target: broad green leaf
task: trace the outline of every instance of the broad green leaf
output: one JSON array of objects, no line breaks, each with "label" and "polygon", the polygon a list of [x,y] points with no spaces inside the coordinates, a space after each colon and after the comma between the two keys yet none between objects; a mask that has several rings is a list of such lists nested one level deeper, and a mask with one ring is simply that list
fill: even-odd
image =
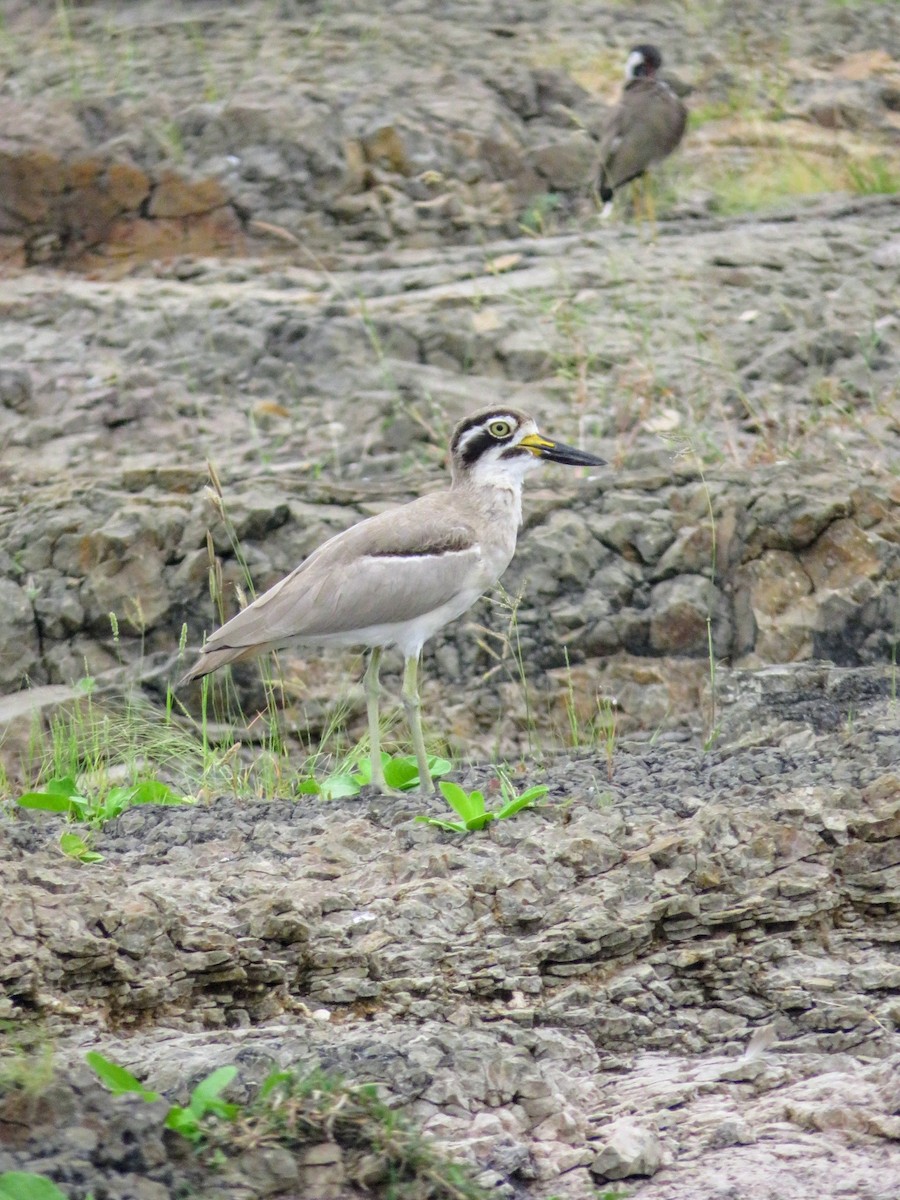
[{"label": "broad green leaf", "polygon": [[362,786],[353,775],[342,774],[325,777],[320,786],[320,794],[325,799],[336,799],[358,794]]},{"label": "broad green leaf", "polygon": [[[414,755],[392,758],[385,766],[385,778],[387,785],[401,790],[411,790],[419,786],[420,780],[417,761]],[[434,779],[449,772],[452,768],[450,761],[438,756],[428,756],[429,775]]]},{"label": "broad green leaf", "polygon": [[73,811],[78,811],[77,806],[73,809],[72,799],[62,795],[44,792],[30,792],[18,797],[17,804],[21,807],[57,813],[69,813]]},{"label": "broad green leaf", "polygon": [[160,781],[155,779],[149,779],[141,782],[133,788],[130,803],[135,804],[148,804],[177,805],[185,802],[185,797],[176,792]]},{"label": "broad green leaf", "polygon": [[160,1094],[147,1089],[134,1075],[121,1066],[110,1061],[97,1052],[91,1051],[85,1055],[86,1062],[90,1065],[103,1083],[116,1095],[135,1093],[148,1102],[152,1102],[160,1098]]},{"label": "broad green leaf", "polygon": [[226,1065],[215,1070],[197,1084],[192,1092],[189,1107],[195,1113],[204,1111],[206,1107],[217,1101],[220,1093],[226,1089],[239,1072],[235,1065]]},{"label": "broad green leaf", "polygon": [[429,756],[428,760],[430,773],[433,778],[447,774],[452,768],[452,763],[448,760],[439,756]]},{"label": "broad green leaf", "polygon": [[430,817],[423,815],[417,815],[414,819],[418,822],[429,824],[450,832],[455,832],[464,833],[468,831],[466,825],[459,822],[452,822]]},{"label": "broad green leaf", "polygon": [[486,812],[483,793],[477,790],[469,794],[468,799],[467,820],[483,816]]},{"label": "broad green leaf", "polygon": [[198,1117],[210,1113],[223,1119],[232,1120],[238,1115],[241,1107],[237,1104],[216,1098],[212,1098],[203,1102],[202,1108],[195,1109],[193,1100],[189,1107]]},{"label": "broad green leaf", "polygon": [[240,1110],[239,1105],[220,1100],[220,1093],[230,1084],[237,1074],[237,1068],[231,1064],[217,1069],[204,1079],[200,1081],[192,1091],[188,1107],[174,1106],[169,1110],[165,1122],[166,1126],[192,1141],[198,1141],[202,1136],[200,1118],[209,1113],[227,1119],[234,1119]]},{"label": "broad green leaf", "polygon": [[174,1131],[191,1141],[198,1141],[202,1134],[196,1115],[187,1108],[172,1106],[167,1113],[164,1123],[165,1127]]},{"label": "broad green leaf", "polygon": [[[356,795],[362,788],[370,784],[372,779],[371,757],[366,756],[350,763],[346,769],[327,776],[320,782],[310,776],[300,781],[297,787],[298,794],[318,794],[327,800]],[[391,756],[386,752],[382,752],[381,757],[386,783],[389,787],[404,791],[411,790],[419,786],[418,764],[414,756]],[[445,774],[453,768],[448,760],[432,755],[429,759],[430,772],[433,778]]]},{"label": "broad green leaf", "polygon": [[50,1180],[44,1176],[25,1172],[6,1172],[0,1176],[0,1200],[66,1200],[64,1193]]},{"label": "broad green leaf", "polygon": [[79,834],[72,832],[65,832],[60,835],[59,844],[63,853],[85,863],[92,863],[103,861],[103,855],[90,849],[89,845]]},{"label": "broad green leaf", "polygon": [[259,1095],[260,1100],[264,1098],[283,1085],[290,1085],[294,1079],[294,1074],[290,1071],[274,1071],[266,1077],[260,1088]]},{"label": "broad green leaf", "polygon": [[451,781],[444,781],[439,784],[440,790],[449,804],[458,812],[460,804],[467,804],[468,797],[462,788],[457,784]]},{"label": "broad green leaf", "polygon": [[79,795],[77,784],[72,777],[58,777],[48,781],[46,788],[46,792],[70,797]]},{"label": "broad green leaf", "polygon": [[136,787],[113,786],[107,794],[106,800],[113,805],[126,805],[132,803],[137,789]]},{"label": "broad green leaf", "polygon": [[458,785],[449,781],[442,781],[439,785],[441,791],[445,798],[467,825],[473,819],[483,816],[485,812],[483,795],[479,790],[468,794]]},{"label": "broad green leaf", "polygon": [[[361,787],[370,784],[372,779],[372,771],[371,756],[369,755],[352,762],[349,766],[347,771]],[[381,751],[380,758],[384,769],[391,760],[391,756],[385,751]]]},{"label": "broad green leaf", "polygon": [[[357,762],[350,764],[347,774],[361,787],[371,783],[372,775],[371,758],[365,758]],[[388,761],[389,757],[386,753],[382,753],[381,757],[383,766]]]},{"label": "broad green leaf", "polygon": [[134,792],[134,788],[114,787],[107,794],[102,803],[97,806],[93,814],[94,819],[102,823],[118,816],[131,805]]},{"label": "broad green leaf", "polygon": [[497,818],[503,819],[511,816],[525,808],[532,806],[549,791],[548,786],[538,785],[527,790],[520,795],[508,801],[496,814]]},{"label": "broad green leaf", "polygon": [[523,793],[521,798],[527,798],[531,801],[534,802],[544,797],[549,791],[548,785],[537,785],[528,789]]},{"label": "broad green leaf", "polygon": [[402,790],[418,786],[419,782],[419,775],[418,766],[414,759],[397,757],[389,760],[384,767],[385,782],[390,787]]},{"label": "broad green leaf", "polygon": [[465,824],[467,831],[478,831],[484,829],[489,823],[495,819],[495,814],[490,812],[486,812],[473,816],[466,820]]},{"label": "broad green leaf", "polygon": [[[412,790],[419,786],[420,780],[417,761],[415,756],[405,756],[392,759],[391,764],[397,764],[393,768],[385,767],[385,776],[387,784],[402,790]],[[437,756],[428,756],[429,775],[434,779],[449,772],[452,768],[452,763],[447,759]],[[392,768],[396,772],[397,783],[390,772]]]}]

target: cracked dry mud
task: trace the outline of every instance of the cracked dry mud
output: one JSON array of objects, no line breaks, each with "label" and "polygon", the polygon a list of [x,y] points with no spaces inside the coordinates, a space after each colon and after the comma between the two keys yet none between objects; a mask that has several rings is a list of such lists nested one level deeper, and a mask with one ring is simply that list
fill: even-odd
[{"label": "cracked dry mud", "polygon": [[[884,3],[781,5],[773,28],[771,5],[617,5],[590,13],[580,4],[392,4],[390,21],[349,4],[185,4],[183,13],[140,1],[67,6],[69,38],[53,5],[10,3],[0,47],[3,179],[41,158],[51,200],[28,189],[0,196],[6,267],[0,287],[0,752],[16,788],[36,708],[47,720],[88,672],[109,712],[137,687],[155,721],[184,621],[195,643],[209,626],[207,529],[229,586],[242,576],[204,482],[212,458],[258,588],[273,583],[331,531],[441,482],[448,430],[477,403],[510,402],[612,462],[598,477],[544,475],[527,491],[520,549],[506,577],[528,686],[515,662],[508,604],[491,596],[428,647],[424,713],[458,756],[464,785],[495,787],[490,758],[507,762],[517,787],[549,786],[541,806],[462,839],[414,821],[442,804],[368,795],[330,803],[209,797],[193,808],[131,810],[97,835],[104,862],[87,869],[59,855],[57,818],[0,808],[0,1170],[39,1170],[75,1200],[163,1200],[170,1196],[350,1200],[363,1195],[352,1146],[235,1148],[215,1171],[161,1129],[166,1107],[219,1064],[239,1066],[233,1097],[243,1103],[273,1065],[315,1066],[374,1083],[499,1198],[584,1200],[620,1187],[638,1200],[894,1200],[900,1192],[900,730],[895,659],[900,617],[900,206],[895,195],[823,195],[729,217],[714,201],[713,169],[741,170],[766,143],[833,162],[897,162],[898,13]],[[674,190],[654,231],[619,217],[599,225],[581,176],[627,46],[652,34],[705,113],[670,167]],[[316,734],[346,702],[351,737],[365,724],[353,656],[285,658],[286,725]],[[83,1061],[96,1048],[167,1095],[156,1105],[105,1093]],[[619,732],[609,760],[592,729],[599,697],[617,697]],[[91,209],[97,179],[124,212]],[[238,680],[249,712],[261,694],[251,671]],[[721,666],[711,694],[707,638]],[[570,714],[587,745],[571,750]]]}]

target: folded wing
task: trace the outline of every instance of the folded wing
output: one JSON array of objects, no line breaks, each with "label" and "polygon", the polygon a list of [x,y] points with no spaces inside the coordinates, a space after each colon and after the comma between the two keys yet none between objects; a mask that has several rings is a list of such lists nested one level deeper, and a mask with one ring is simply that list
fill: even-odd
[{"label": "folded wing", "polygon": [[666,85],[653,80],[635,80],[628,86],[622,100],[613,113],[602,138],[598,153],[601,186],[614,190],[640,175],[648,166],[668,156],[679,145],[685,130],[688,110]]},{"label": "folded wing", "polygon": [[296,641],[314,641],[382,625],[414,620],[481,584],[482,558],[472,527],[465,521],[444,512],[426,497],[402,510],[402,520],[392,511],[366,520],[326,542],[291,573],[210,636],[197,663],[184,678],[194,679],[230,662],[242,660]]}]

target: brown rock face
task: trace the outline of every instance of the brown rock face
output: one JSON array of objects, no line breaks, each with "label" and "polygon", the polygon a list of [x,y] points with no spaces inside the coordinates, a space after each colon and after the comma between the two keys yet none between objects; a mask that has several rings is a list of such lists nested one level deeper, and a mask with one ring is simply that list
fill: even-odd
[{"label": "brown rock face", "polygon": [[96,258],[158,257],[186,253],[214,253],[238,248],[242,238],[240,222],[221,183],[211,178],[188,179],[167,168],[156,181],[132,162],[95,156],[68,157],[44,148],[0,149],[0,236],[7,235],[13,248],[23,246],[25,261],[93,265]]},{"label": "brown rock face", "polygon": [[171,170],[165,170],[153,188],[147,211],[150,217],[159,218],[189,217],[208,213],[227,204],[228,198],[222,186],[214,179],[187,180]]}]

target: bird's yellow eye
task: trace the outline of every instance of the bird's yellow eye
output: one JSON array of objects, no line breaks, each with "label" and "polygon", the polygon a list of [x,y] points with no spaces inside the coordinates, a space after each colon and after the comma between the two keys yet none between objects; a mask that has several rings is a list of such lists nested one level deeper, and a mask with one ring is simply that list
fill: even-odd
[{"label": "bird's yellow eye", "polygon": [[509,421],[499,419],[491,421],[488,425],[488,431],[494,437],[501,440],[510,436],[512,432],[512,427]]}]

